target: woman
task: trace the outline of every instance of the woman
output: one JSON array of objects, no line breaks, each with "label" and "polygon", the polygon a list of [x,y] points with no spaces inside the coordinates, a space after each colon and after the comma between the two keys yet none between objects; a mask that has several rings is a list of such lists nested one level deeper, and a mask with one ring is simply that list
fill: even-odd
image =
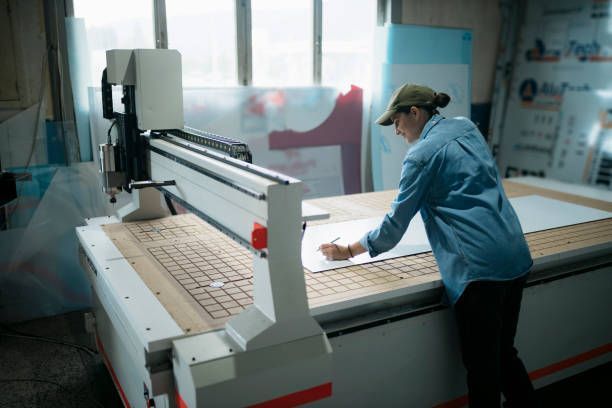
[{"label": "woman", "polygon": [[329,243],[320,245],[321,252],[330,260],[348,259],[366,251],[373,257],[392,248],[399,242],[416,212],[420,211],[434,255],[437,261],[448,298],[454,310],[459,332],[463,361],[467,371],[470,407],[499,407],[502,391],[509,406],[526,407],[534,405],[533,387],[514,346],[514,342],[524,283],[533,262],[517,217],[505,194],[496,166],[482,135],[470,120],[462,117],[446,119],[436,109],[446,107],[451,97],[424,86],[405,84],[394,92],[387,108],[377,121],[382,126],[394,125],[396,133],[412,144],[403,161],[398,195],[379,227],[369,232],[360,240],[346,246]]}]

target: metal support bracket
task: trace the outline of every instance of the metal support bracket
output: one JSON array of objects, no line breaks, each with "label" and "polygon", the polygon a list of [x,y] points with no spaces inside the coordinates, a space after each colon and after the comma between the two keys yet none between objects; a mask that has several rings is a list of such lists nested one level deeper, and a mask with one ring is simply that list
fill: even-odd
[{"label": "metal support bracket", "polygon": [[117,215],[121,222],[125,222],[158,218],[166,216],[168,212],[164,204],[162,204],[162,195],[156,188],[153,187],[149,188],[140,188],[132,190],[132,202],[121,208],[117,211]]}]

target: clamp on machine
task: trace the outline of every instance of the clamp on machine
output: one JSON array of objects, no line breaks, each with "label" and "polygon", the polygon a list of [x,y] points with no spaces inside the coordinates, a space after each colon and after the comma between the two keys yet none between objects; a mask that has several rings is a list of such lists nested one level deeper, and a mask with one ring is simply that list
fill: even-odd
[{"label": "clamp on machine", "polygon": [[[102,78],[103,115],[117,126],[118,139],[113,144],[109,128],[107,143],[98,146],[104,191],[115,201],[115,195],[124,190],[132,194],[132,202],[117,212],[121,222],[161,217],[167,214],[162,202],[162,195],[181,204],[251,251],[253,255],[253,304],[227,322],[224,329],[195,334],[184,333],[168,340],[171,345],[171,361],[166,362],[172,372],[173,383],[156,386],[150,378],[142,380],[148,393],[158,397],[157,406],[164,400],[170,406],[193,407],[211,404],[215,406],[248,406],[306,390],[317,389],[318,399],[331,395],[331,346],[325,334],[309,310],[301,259],[302,183],[298,180],[252,164],[248,146],[238,141],[184,127],[180,54],[174,50],[107,50],[107,65]],[[87,243],[86,229],[79,227],[77,233],[90,268],[100,263],[91,260],[97,256]],[[113,111],[112,84],[123,85],[123,114]],[[103,308],[105,296],[99,296]]]}]

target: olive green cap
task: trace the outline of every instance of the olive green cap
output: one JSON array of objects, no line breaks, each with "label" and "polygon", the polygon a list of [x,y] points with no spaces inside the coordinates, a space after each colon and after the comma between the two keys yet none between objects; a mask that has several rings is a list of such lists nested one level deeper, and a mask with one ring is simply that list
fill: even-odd
[{"label": "olive green cap", "polygon": [[388,126],[392,124],[391,116],[401,108],[408,108],[412,106],[418,106],[416,107],[427,105],[433,106],[435,96],[435,92],[429,87],[412,84],[405,84],[395,90],[390,99],[390,101],[385,112],[375,121],[382,126]]}]

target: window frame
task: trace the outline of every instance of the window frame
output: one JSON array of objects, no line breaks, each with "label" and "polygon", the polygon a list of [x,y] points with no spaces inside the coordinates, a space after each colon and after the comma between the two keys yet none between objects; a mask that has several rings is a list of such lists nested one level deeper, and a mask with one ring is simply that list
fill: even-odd
[{"label": "window frame", "polygon": [[[251,0],[235,0],[235,14],[237,65],[237,85],[248,86],[252,85],[252,39]],[[322,77],[322,65],[323,19],[322,0],[313,0],[313,53],[312,82],[314,86],[321,85]],[[153,4],[155,40],[156,48],[168,49],[168,35],[166,17],[166,0],[152,0]],[[376,19],[378,26],[387,22],[396,22],[401,16],[401,0],[377,0],[378,5]]]}]

